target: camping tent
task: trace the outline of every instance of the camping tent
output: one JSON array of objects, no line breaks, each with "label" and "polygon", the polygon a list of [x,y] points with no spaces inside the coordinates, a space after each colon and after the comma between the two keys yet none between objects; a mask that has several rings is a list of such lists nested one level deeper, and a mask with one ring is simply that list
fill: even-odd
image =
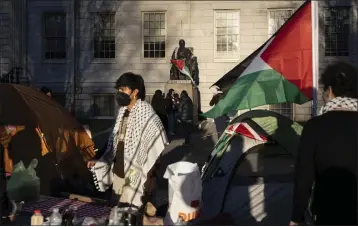
[{"label": "camping tent", "polygon": [[44,195],[56,195],[61,192],[71,192],[81,194],[88,191],[90,192],[95,191],[92,174],[86,166],[86,162],[95,156],[94,144],[80,123],[61,105],[41,92],[34,88],[15,84],[0,84],[0,142],[5,149],[4,154],[5,169],[10,174],[13,170],[13,166],[21,160],[27,167],[33,158],[37,159],[39,163],[36,169],[37,175],[40,179],[41,183],[41,193]]},{"label": "camping tent", "polygon": [[208,162],[204,167],[202,176],[203,184],[203,204],[201,215],[202,220],[210,219],[221,213],[229,213],[234,219],[236,225],[287,225],[290,221],[293,191],[293,179],[296,151],[302,129],[301,125],[277,113],[264,110],[253,110],[245,113],[232,120],[215,146]]}]

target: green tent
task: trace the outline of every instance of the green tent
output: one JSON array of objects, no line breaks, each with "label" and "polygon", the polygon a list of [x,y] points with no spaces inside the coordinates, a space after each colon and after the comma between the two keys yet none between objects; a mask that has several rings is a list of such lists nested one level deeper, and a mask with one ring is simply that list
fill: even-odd
[{"label": "green tent", "polygon": [[203,205],[201,216],[203,220],[210,219],[221,213],[230,213],[237,225],[288,225],[291,213],[295,159],[300,137],[303,127],[299,124],[286,117],[274,112],[263,110],[253,110],[240,115],[231,121],[215,146],[213,151],[203,169],[202,179],[203,183],[203,191],[202,195]]}]

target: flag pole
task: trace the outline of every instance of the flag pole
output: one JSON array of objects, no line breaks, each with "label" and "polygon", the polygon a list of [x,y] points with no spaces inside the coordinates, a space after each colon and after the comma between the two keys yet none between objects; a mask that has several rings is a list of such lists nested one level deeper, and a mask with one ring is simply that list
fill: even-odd
[{"label": "flag pole", "polygon": [[313,85],[312,83],[313,94],[312,113],[312,117],[314,117],[317,115],[318,101],[318,88],[319,66],[319,21],[318,0],[311,0],[311,12],[312,34],[312,75]]}]

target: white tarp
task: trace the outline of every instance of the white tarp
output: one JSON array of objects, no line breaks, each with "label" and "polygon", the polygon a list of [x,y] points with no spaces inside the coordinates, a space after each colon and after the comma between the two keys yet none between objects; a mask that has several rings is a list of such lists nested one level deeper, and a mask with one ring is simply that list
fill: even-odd
[{"label": "white tarp", "polygon": [[164,225],[172,225],[177,222],[178,218],[182,217],[185,222],[193,220],[198,217],[198,213],[200,208],[201,200],[202,186],[201,177],[198,165],[195,163],[181,161],[168,166],[166,171],[164,175],[164,178],[168,179],[169,197],[169,205],[168,212],[164,220]]}]

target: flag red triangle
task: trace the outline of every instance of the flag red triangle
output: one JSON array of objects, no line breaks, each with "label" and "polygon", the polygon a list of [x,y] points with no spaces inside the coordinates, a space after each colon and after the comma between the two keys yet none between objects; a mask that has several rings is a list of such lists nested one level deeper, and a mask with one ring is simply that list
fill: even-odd
[{"label": "flag red triangle", "polygon": [[184,69],[185,61],[183,60],[177,60],[171,59],[171,63],[176,65],[179,70],[182,71]]},{"label": "flag red triangle", "polygon": [[313,95],[312,86],[313,79],[312,74],[312,32],[311,9],[311,2],[308,1],[286,22],[274,36],[273,40],[261,55],[261,58],[271,67],[282,75],[289,81],[297,86],[306,97],[312,99]]}]

